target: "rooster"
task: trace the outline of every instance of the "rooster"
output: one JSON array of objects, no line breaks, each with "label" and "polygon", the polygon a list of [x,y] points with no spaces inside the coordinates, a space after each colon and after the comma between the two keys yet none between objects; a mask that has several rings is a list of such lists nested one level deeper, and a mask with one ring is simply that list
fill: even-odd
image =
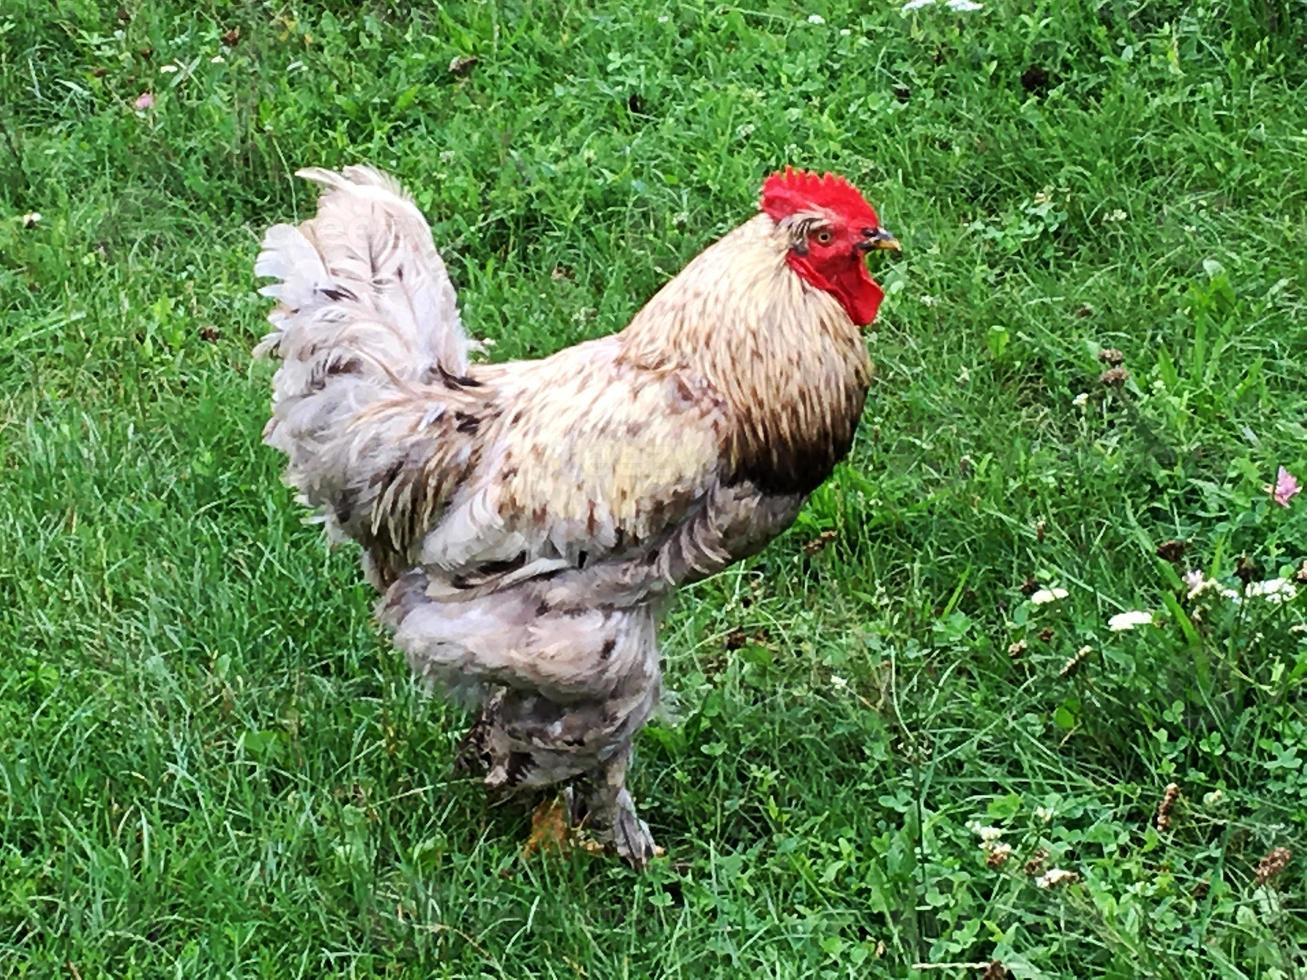
[{"label": "rooster", "polygon": [[656,634],[660,611],[675,587],[713,574],[760,549],[793,522],[803,502],[849,451],[867,392],[870,368],[861,330],[874,320],[884,294],[865,267],[868,251],[899,248],[862,195],[843,178],[788,169],[765,179],[758,213],[704,251],[655,295],[620,333],[584,342],[539,360],[473,364],[451,283],[423,216],[397,182],[375,170],[355,165],[339,173],[310,168],[298,174],[323,186],[315,216],[297,227],[282,223],[268,229],[254,271],[275,280],[260,291],[276,300],[270,331],[255,352],[279,360],[265,442],[288,456],[287,480],[319,515],[332,539],[358,542],[367,579],[379,592],[378,615],[418,676],[480,710],[456,760],[483,773],[486,787],[503,792],[558,786],[574,791],[571,813],[630,864],[642,868],[656,851],[626,784],[634,739],[659,700],[661,676]]}]

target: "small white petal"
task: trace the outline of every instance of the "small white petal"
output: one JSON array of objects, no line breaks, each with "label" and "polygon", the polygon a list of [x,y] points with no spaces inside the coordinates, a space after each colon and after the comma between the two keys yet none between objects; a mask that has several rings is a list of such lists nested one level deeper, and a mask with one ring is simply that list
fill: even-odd
[{"label": "small white petal", "polygon": [[1237,598],[1237,593],[1229,589],[1223,589],[1217,581],[1206,577],[1204,573],[1199,570],[1191,570],[1183,576],[1183,581],[1188,588],[1187,599],[1193,600],[1211,590],[1216,590],[1228,598],[1233,597]]},{"label": "small white petal", "polygon": [[1078,876],[1075,872],[1059,868],[1052,868],[1035,880],[1036,886],[1042,889],[1047,889],[1076,880]]},{"label": "small white petal", "polygon": [[1108,628],[1114,632],[1121,632],[1131,630],[1138,626],[1151,624],[1153,620],[1153,613],[1145,611],[1133,610],[1113,615],[1108,622]]},{"label": "small white petal", "polygon": [[1035,817],[1045,824],[1050,823],[1056,812],[1050,807],[1040,807],[1035,810]]},{"label": "small white petal", "polygon": [[825,24],[825,19],[820,15],[815,13],[808,16],[807,20],[809,24],[818,25]]},{"label": "small white petal", "polygon": [[165,64],[159,68],[161,73],[169,74],[176,73],[180,68],[174,64]]},{"label": "small white petal", "polygon": [[973,12],[981,10],[983,5],[972,0],[947,0],[947,4],[952,11],[957,12]]},{"label": "small white petal", "polygon": [[904,13],[911,12],[929,6],[933,6],[937,0],[908,0],[901,8]]},{"label": "small white petal", "polygon": [[1260,582],[1254,582],[1248,583],[1245,589],[1245,597],[1259,597],[1275,604],[1283,603],[1292,599],[1296,596],[1296,588],[1289,580],[1282,578],[1278,578]]},{"label": "small white petal", "polygon": [[979,836],[983,843],[991,843],[1000,839],[1003,834],[1003,829],[995,826],[982,826],[976,821],[972,821],[967,824],[967,827]]},{"label": "small white petal", "polygon": [[1072,399],[1072,405],[1076,407],[1084,407],[1087,403],[1089,399],[1089,394],[1086,392],[1081,392]]},{"label": "small white petal", "polygon": [[1068,593],[1066,589],[1062,588],[1053,588],[1051,589],[1040,589],[1031,594],[1030,601],[1035,605],[1041,605],[1051,603],[1067,597]]}]

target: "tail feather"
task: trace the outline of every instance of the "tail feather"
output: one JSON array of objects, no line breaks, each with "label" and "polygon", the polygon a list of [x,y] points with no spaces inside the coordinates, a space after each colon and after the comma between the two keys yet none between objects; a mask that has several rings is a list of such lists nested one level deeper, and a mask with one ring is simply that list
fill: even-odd
[{"label": "tail feather", "polygon": [[264,237],[263,248],[256,261],[255,274],[259,277],[270,277],[278,280],[259,289],[261,295],[272,297],[288,308],[297,309],[312,305],[316,291],[331,286],[331,281],[319,253],[297,228],[280,223],[270,228]]},{"label": "tail feather", "polygon": [[272,351],[287,328],[287,319],[341,303],[356,304],[353,315],[370,315],[388,326],[408,349],[409,364],[392,364],[391,369],[429,367],[434,363],[453,375],[466,372],[469,343],[460,321],[455,293],[424,218],[398,183],[374,169],[352,165],[339,174],[318,168],[299,170],[298,175],[324,186],[315,217],[297,227],[283,224],[270,227],[255,265],[256,275],[278,279],[260,291],[278,300],[282,306],[269,318],[277,329],[264,340],[261,350]]},{"label": "tail feather", "polygon": [[398,184],[378,171],[356,166],[337,173],[314,168],[299,174],[324,186],[315,216],[297,227],[283,223],[269,228],[254,267],[257,275],[274,279],[259,291],[278,302],[268,318],[273,328],[254,352],[281,361],[273,383],[273,413],[264,433],[265,442],[288,455],[287,481],[300,490],[303,501],[322,510],[329,531],[364,543],[384,582],[405,562],[408,549],[440,506],[471,455],[469,439],[458,431],[456,415],[476,407],[465,403],[473,393],[428,384],[434,378],[466,375],[468,342],[459,319],[455,294],[424,218]]}]

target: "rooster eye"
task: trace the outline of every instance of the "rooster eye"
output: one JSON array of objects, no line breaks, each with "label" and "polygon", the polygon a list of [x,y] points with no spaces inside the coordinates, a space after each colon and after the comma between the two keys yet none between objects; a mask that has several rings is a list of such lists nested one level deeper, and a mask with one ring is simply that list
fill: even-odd
[{"label": "rooster eye", "polygon": [[832,233],[828,230],[823,230],[816,233],[815,238],[820,245],[829,245],[833,239]]}]

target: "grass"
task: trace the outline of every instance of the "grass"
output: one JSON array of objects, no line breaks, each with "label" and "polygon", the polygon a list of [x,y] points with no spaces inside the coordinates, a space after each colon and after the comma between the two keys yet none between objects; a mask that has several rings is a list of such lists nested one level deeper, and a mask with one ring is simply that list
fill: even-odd
[{"label": "grass", "polygon": [[[900,12],[898,3],[730,3],[206,4],[16,0],[0,17],[0,971],[8,976],[967,977],[996,957],[1017,977],[1302,977],[1307,936],[1307,600],[1190,598],[1178,575],[1198,568],[1227,586],[1294,573],[1307,555],[1307,498],[1278,508],[1263,489],[1281,464],[1307,478],[1307,11],[1294,2],[988,2],[980,13]],[[260,230],[311,207],[295,166],[375,162],[414,186],[460,289],[467,324],[502,356],[532,356],[618,328],[664,278],[752,210],[760,177],[786,161],[845,172],[866,189],[906,253],[879,273],[889,292],[870,347],[880,369],[855,451],[788,534],[757,559],[683,594],[664,632],[671,711],[642,735],[634,789],[668,857],[644,877],[582,856],[521,859],[524,813],[487,808],[479,787],[449,774],[459,712],[424,697],[376,630],[352,554],[330,553],[279,486],[277,458],[259,445],[269,378],[247,355],[263,327],[250,269]],[[1012,856],[991,868],[975,825],[999,826]],[[1298,852],[1279,876],[1260,885],[1255,866],[1275,846]],[[1107,618],[1129,608],[1156,611],[1156,625],[1115,634]],[[1102,348],[1122,350],[1128,381],[1100,384]],[[1182,790],[1167,829],[1154,819],[1169,782]],[[1025,582],[1068,591],[1060,602],[1033,604]],[[1041,889],[1035,877],[1055,865],[1079,880]],[[1168,540],[1186,543],[1174,563],[1155,553]]]}]

